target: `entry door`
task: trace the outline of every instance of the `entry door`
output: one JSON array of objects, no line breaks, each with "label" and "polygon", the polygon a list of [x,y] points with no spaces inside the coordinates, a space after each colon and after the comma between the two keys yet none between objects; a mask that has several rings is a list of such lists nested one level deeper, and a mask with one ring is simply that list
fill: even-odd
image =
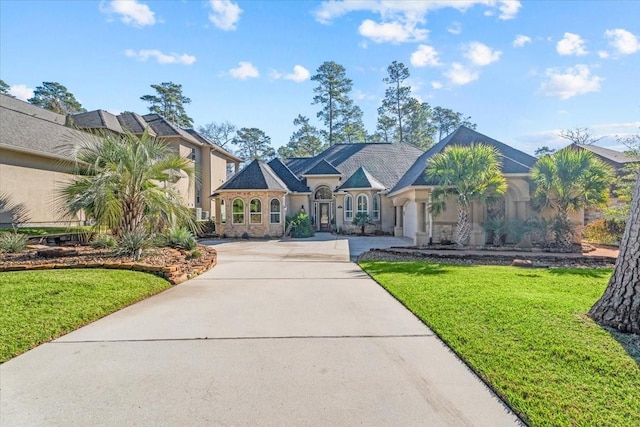
[{"label": "entry door", "polygon": [[330,203],[319,203],[319,219],[320,231],[330,231]]}]

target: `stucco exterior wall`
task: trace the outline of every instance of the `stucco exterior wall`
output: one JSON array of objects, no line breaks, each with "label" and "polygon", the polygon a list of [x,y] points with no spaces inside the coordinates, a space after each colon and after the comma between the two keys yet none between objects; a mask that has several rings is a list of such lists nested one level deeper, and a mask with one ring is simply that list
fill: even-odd
[{"label": "stucco exterior wall", "polygon": [[[70,164],[65,165],[62,161],[30,154],[0,149],[0,194],[7,194],[11,201],[17,203],[23,203],[28,210],[31,224],[46,225],[66,224],[77,225],[85,218],[82,217],[60,217],[55,206],[55,197],[60,188],[73,177]],[[10,222],[10,216],[0,211],[0,224],[7,226]]]},{"label": "stucco exterior wall", "polygon": [[[220,201],[224,199],[226,222],[222,223],[220,216],[216,218],[216,227],[218,234],[230,237],[240,238],[246,236],[259,238],[268,236],[275,237],[283,236],[285,229],[285,192],[261,191],[240,191],[236,192],[225,192],[215,199],[220,207]],[[242,223],[234,223],[233,213],[232,209],[234,200],[238,198],[244,200],[244,219]],[[253,198],[259,199],[262,205],[261,220],[259,223],[251,223],[250,202]],[[277,223],[271,223],[270,218],[270,201],[275,198],[280,201],[280,221]]]},{"label": "stucco exterior wall", "polygon": [[417,230],[417,206],[416,202],[412,201],[407,201],[404,205],[403,211],[404,219],[404,236],[414,238]]}]

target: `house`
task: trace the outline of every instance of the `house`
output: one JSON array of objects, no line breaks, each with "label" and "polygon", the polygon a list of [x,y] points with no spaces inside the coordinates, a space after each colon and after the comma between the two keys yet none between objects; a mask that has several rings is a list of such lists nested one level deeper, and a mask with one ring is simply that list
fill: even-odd
[{"label": "house", "polygon": [[[243,160],[219,147],[192,129],[179,128],[157,114],[140,115],[129,112],[116,115],[103,110],[97,110],[66,116],[51,112],[5,95],[0,95],[0,194],[8,194],[13,201],[24,203],[28,210],[33,224],[47,225],[60,224],[80,224],[85,218],[60,218],[53,209],[57,188],[72,177],[73,165],[70,160],[61,155],[60,146],[106,131],[121,135],[127,131],[140,136],[146,129],[149,134],[162,140],[182,156],[191,159],[198,174],[194,184],[184,177],[176,177],[175,186],[183,197],[185,205],[195,210],[197,219],[206,219],[217,214],[210,198],[206,197],[226,180],[228,164],[237,169]],[[0,212],[0,227],[11,221]]]},{"label": "house", "polygon": [[[469,145],[475,142],[480,142],[496,147],[502,158],[502,170],[508,182],[508,190],[500,207],[506,219],[515,218],[524,219],[531,215],[529,182],[527,181],[536,158],[463,126],[425,152],[410,144],[389,144],[383,143],[334,145],[316,156],[308,158],[274,159],[267,163],[254,161],[218,188],[212,195],[220,214],[216,226],[220,234],[238,237],[246,234],[254,237],[283,235],[285,217],[302,211],[310,214],[316,231],[359,232],[353,220],[358,213],[367,213],[371,219],[367,230],[412,238],[417,245],[451,240],[456,221],[456,210],[453,201],[444,214],[434,217],[429,211],[429,198],[435,184],[426,180],[424,172],[430,158],[450,145]],[[472,208],[473,227],[470,245],[484,245],[487,238],[481,224],[487,219],[487,206],[474,204]]]}]

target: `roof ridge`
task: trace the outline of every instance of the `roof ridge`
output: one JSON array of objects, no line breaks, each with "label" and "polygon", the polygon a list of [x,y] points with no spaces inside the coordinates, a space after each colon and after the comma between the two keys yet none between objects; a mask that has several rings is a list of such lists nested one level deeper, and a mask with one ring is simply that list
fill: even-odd
[{"label": "roof ridge", "polygon": [[[49,120],[40,116],[32,114],[3,105],[0,105],[0,108],[3,108],[33,118],[47,122],[57,124],[64,127],[69,127],[65,124],[62,124],[55,121]],[[65,115],[41,108],[27,102],[21,100],[17,100],[36,108],[40,108],[39,109],[47,111],[48,113],[55,114],[62,117],[66,124],[66,119],[67,115]]]}]

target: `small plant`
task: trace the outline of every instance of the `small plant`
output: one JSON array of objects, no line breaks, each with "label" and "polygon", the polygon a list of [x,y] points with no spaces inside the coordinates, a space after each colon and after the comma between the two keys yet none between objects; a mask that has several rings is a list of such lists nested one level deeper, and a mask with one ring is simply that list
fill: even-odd
[{"label": "small plant", "polygon": [[594,243],[613,245],[618,245],[624,232],[625,222],[626,221],[614,219],[608,219],[600,218],[588,224],[583,231],[583,236],[585,240]]},{"label": "small plant", "polygon": [[202,255],[200,251],[196,249],[189,253],[186,257],[186,259],[196,259],[201,257]]},{"label": "small plant", "polygon": [[91,246],[95,249],[113,248],[117,245],[117,241],[112,235],[108,234],[101,233],[94,236],[93,240],[91,242]]},{"label": "small plant", "polygon": [[23,251],[26,247],[28,239],[27,235],[20,234],[13,232],[4,232],[0,234],[0,252],[15,253]]},{"label": "small plant", "polygon": [[249,232],[243,232],[241,236],[242,239],[248,240],[250,237],[248,233]]},{"label": "small plant", "polygon": [[197,242],[193,234],[185,227],[169,227],[162,236],[164,240],[164,245],[172,247],[177,248],[188,250],[192,250],[197,246]]},{"label": "small plant", "polygon": [[151,242],[150,237],[146,231],[142,229],[137,229],[132,231],[122,234],[118,240],[118,245],[115,252],[118,256],[124,255],[129,256],[133,256],[136,261],[140,258],[144,250],[150,246]]},{"label": "small plant", "polygon": [[503,217],[499,216],[493,216],[488,219],[486,223],[482,224],[483,229],[490,234],[492,241],[493,246],[502,246],[503,241],[506,236],[507,229],[507,225]]},{"label": "small plant", "polygon": [[354,216],[353,221],[354,225],[359,226],[361,229],[361,235],[365,235],[365,228],[370,222],[370,218],[368,214],[364,212],[359,212]]},{"label": "small plant", "polygon": [[310,216],[302,212],[299,212],[297,215],[286,217],[286,229],[290,229],[290,235],[295,238],[304,238],[313,236],[314,232]]}]

